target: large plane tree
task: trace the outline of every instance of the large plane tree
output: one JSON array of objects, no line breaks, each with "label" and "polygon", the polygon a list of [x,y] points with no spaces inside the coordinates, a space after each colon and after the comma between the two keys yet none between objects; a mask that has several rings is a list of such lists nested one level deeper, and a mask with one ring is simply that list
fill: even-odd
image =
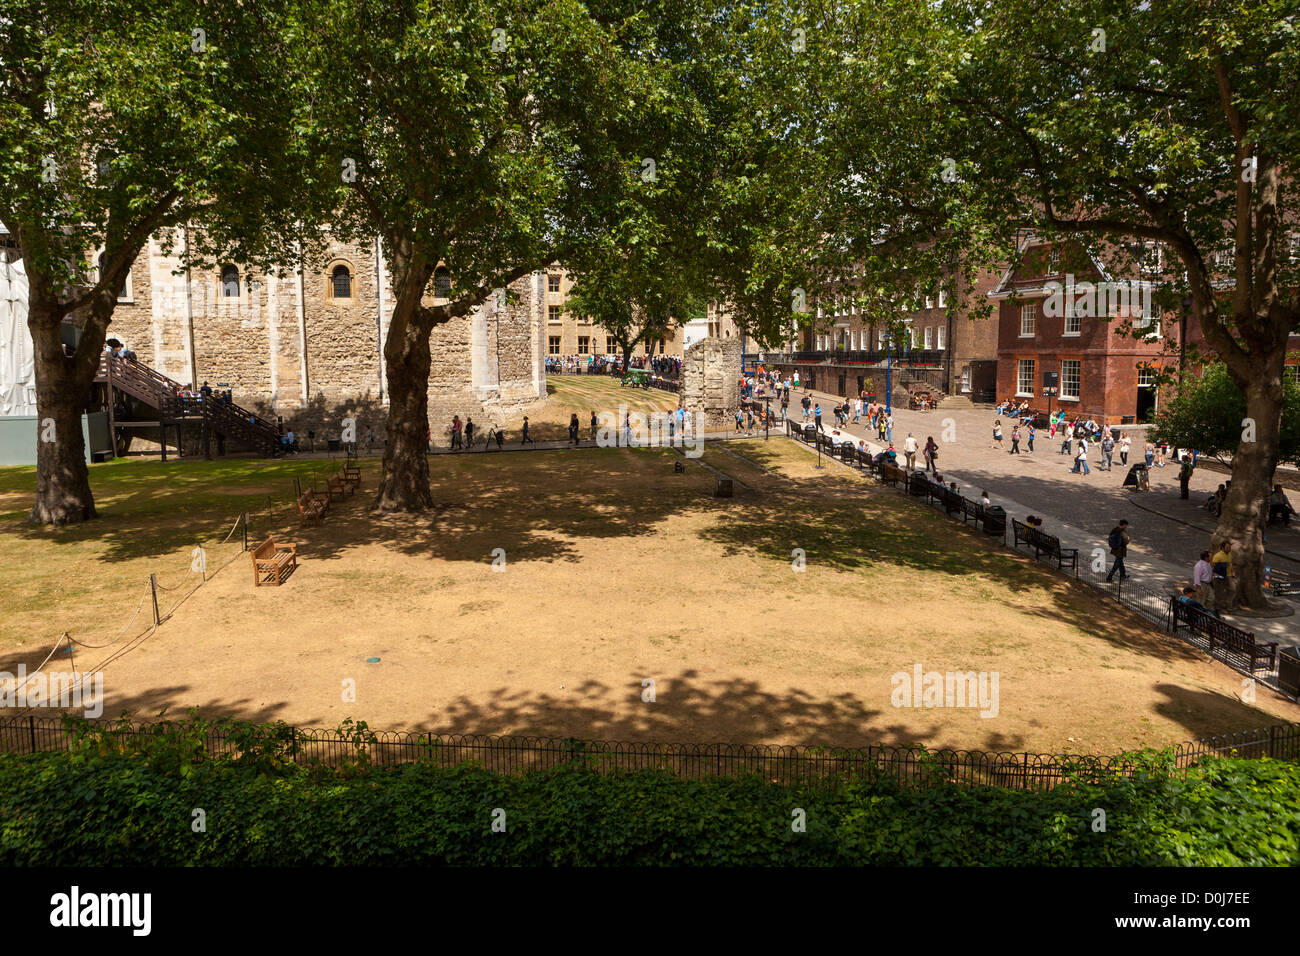
[{"label": "large plane tree", "polygon": [[[28,326],[34,345],[38,424],[36,492],[29,522],[62,525],[96,518],[81,424],[117,298],[132,265],[156,230],[201,218],[207,228],[191,255],[218,246],[253,261],[278,207],[283,236],[292,225],[286,198],[293,193],[276,178],[290,168],[291,116],[280,64],[287,27],[278,3],[220,6],[184,0],[8,0],[0,10],[0,217],[15,241],[29,282]],[[68,319],[80,326],[80,341],[73,355],[65,352],[61,325]]]}]

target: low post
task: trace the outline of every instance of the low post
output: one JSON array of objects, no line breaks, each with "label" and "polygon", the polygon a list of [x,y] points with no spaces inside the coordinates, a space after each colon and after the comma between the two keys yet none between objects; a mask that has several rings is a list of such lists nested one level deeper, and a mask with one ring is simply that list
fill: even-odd
[{"label": "low post", "polygon": [[243,552],[248,550],[248,515],[246,511],[242,513]]},{"label": "low post", "polygon": [[150,578],[153,612],[154,622],[155,626],[160,625],[160,621],[157,596],[157,592],[156,573],[151,573]]}]

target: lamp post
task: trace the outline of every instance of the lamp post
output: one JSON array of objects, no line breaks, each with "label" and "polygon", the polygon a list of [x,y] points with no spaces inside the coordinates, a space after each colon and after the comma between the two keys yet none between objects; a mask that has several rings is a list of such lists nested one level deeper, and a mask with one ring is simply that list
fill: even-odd
[{"label": "lamp post", "polygon": [[892,332],[886,331],[883,335],[886,347],[887,367],[886,394],[886,412],[887,416],[892,414],[892,342],[893,336]]}]

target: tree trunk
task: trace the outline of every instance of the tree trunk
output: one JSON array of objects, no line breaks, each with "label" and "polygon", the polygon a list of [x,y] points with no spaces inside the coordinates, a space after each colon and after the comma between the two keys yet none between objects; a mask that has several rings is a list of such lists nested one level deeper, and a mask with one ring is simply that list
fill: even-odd
[{"label": "tree trunk", "polygon": [[[97,365],[88,361],[78,362],[64,355],[60,330],[60,319],[45,305],[33,301],[29,306],[28,326],[34,342],[37,403],[37,484],[35,501],[27,519],[30,524],[63,525],[97,518],[97,514],[91,490],[81,421]],[[78,349],[102,350],[103,333],[93,334],[93,326],[89,323]]]},{"label": "tree trunk", "polygon": [[[405,297],[398,297],[390,330],[390,337],[384,348],[390,404],[387,426],[387,442],[383,459],[383,472],[373,509],[378,512],[423,512],[433,504],[430,486],[426,433],[429,428],[428,413],[428,386],[431,363],[430,340],[431,324],[419,315],[418,299],[414,299],[414,307]],[[406,316],[399,315],[398,310],[408,311]]]},{"label": "tree trunk", "polygon": [[1236,545],[1232,555],[1232,567],[1238,601],[1246,608],[1267,609],[1269,603],[1263,589],[1263,569],[1265,562],[1263,536],[1267,519],[1267,503],[1278,459],[1282,411],[1282,390],[1279,370],[1258,368],[1248,382],[1239,383],[1246,397],[1247,419],[1243,426],[1243,436],[1233,460],[1232,482],[1214,533],[1214,543],[1230,540]]}]

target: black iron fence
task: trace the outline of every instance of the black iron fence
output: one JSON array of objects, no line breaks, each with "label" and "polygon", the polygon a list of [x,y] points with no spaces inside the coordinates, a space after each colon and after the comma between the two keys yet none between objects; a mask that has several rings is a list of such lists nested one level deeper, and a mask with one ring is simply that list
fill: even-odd
[{"label": "black iron fence", "polygon": [[[1127,582],[1122,579],[1105,580],[1111,564],[1107,549],[1082,549],[1074,566],[1056,569],[1071,575],[1163,630],[1170,632],[1236,670],[1290,696],[1296,696],[1296,691],[1289,683],[1280,681],[1279,661],[1270,670],[1259,670],[1250,663],[1243,664],[1239,654],[1191,628],[1175,629],[1171,617],[1171,601],[1176,597],[1172,591],[1155,589]],[[1001,538],[1004,545],[1017,551],[1017,541],[1010,522],[1005,513],[990,526],[976,502],[944,489],[943,484],[932,481],[926,473],[909,471],[900,460],[893,465],[882,455],[873,456],[856,448],[850,440],[837,444],[829,435],[813,426],[789,419],[785,423],[788,436],[823,449],[828,455],[854,467],[868,471],[882,481],[896,486],[911,496],[924,498],[941,507],[949,516],[965,521],[977,512],[977,523]]]},{"label": "black iron fence", "polygon": [[[500,773],[518,773],[574,765],[605,773],[658,769],[688,780],[754,774],[776,783],[833,785],[851,780],[889,780],[908,785],[1000,786],[1021,789],[1048,789],[1070,779],[1085,781],[1140,773],[1152,766],[1153,755],[1094,756],[928,749],[921,747],[870,746],[858,748],[713,744],[671,744],[582,740],[574,738],[488,736],[368,731],[363,728],[328,730],[295,728],[285,725],[236,725],[220,722],[208,727],[176,723],[76,722],[27,716],[0,723],[0,754],[66,751],[85,747],[133,754],[182,743],[190,756],[239,758],[252,754],[307,765],[339,766],[355,762],[384,768],[420,761],[443,767],[472,763]],[[1281,724],[1186,742],[1169,749],[1170,766],[1181,771],[1212,757],[1300,759],[1300,724]]]}]

